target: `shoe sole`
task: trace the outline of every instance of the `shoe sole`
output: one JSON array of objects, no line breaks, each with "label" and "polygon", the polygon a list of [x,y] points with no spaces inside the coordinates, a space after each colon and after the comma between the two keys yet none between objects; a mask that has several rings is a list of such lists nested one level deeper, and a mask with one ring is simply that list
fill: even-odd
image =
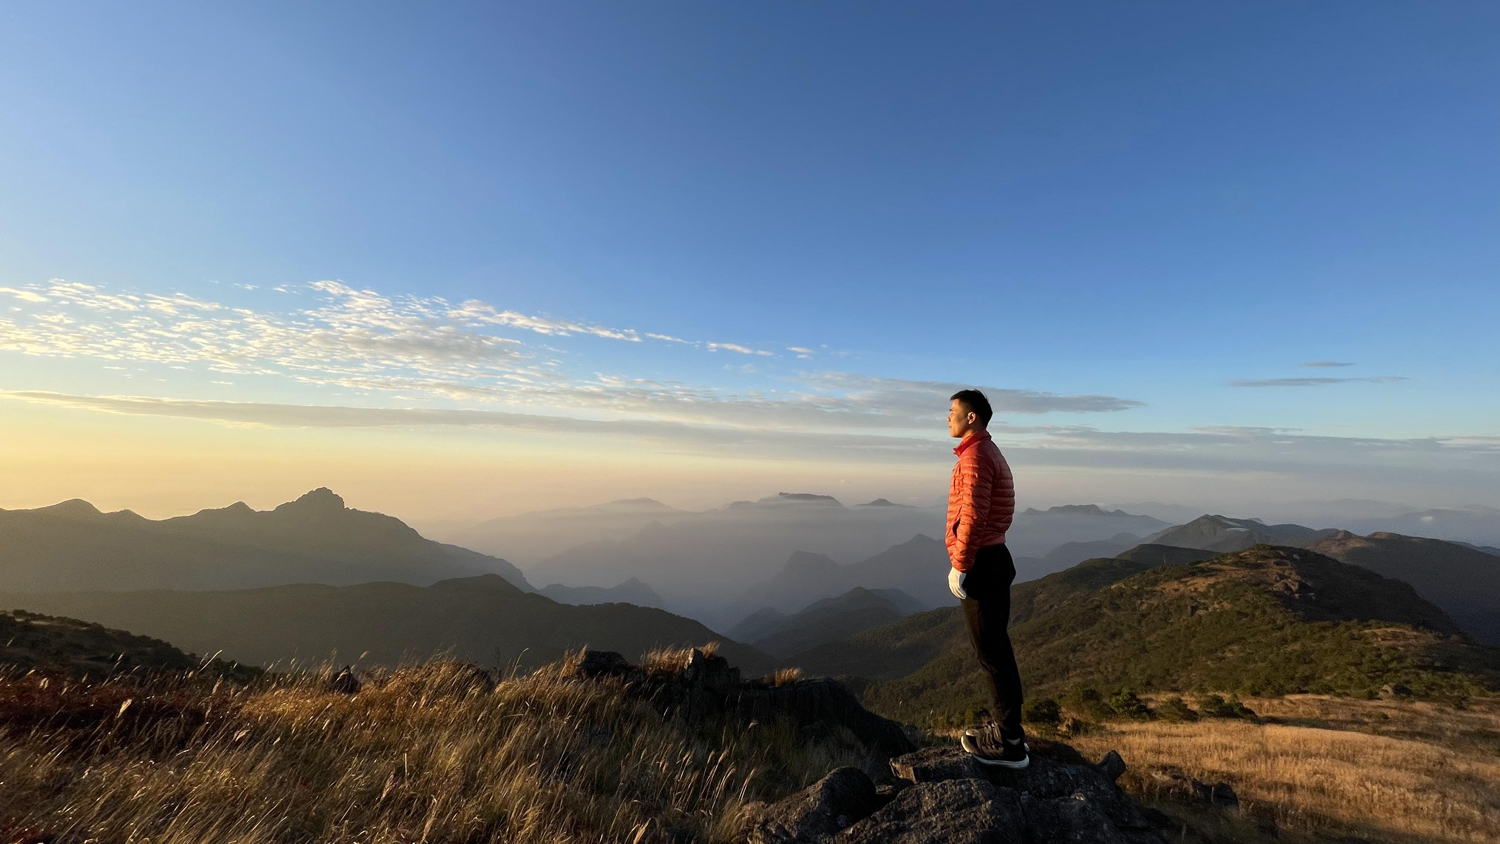
[{"label": "shoe sole", "polygon": [[967,734],[961,740],[961,746],[977,763],[1014,770],[1024,769],[1030,765],[1029,753],[1025,758],[1015,761],[988,758],[980,754]]}]

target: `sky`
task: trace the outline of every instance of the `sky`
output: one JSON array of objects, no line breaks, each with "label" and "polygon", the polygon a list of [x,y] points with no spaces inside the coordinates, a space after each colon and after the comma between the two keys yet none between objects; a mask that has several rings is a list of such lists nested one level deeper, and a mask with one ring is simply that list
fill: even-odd
[{"label": "sky", "polygon": [[1427,506],[1500,505],[1500,99],[1500,8],[1492,3],[560,3],[80,4],[6,3],[0,14],[0,508],[31,507],[75,497],[160,517],[243,500],[263,508],[326,484],[357,506],[433,523],[645,495],[693,509],[790,490],[931,504],[946,496],[948,395],[963,386],[985,388],[997,410],[991,428],[1016,473],[1022,503],[1172,501],[1244,516],[1291,501],[1357,498]]}]

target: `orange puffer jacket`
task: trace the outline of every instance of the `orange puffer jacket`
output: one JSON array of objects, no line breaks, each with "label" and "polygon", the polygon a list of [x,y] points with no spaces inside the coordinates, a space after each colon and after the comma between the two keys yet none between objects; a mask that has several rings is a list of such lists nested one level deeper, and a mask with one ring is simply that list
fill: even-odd
[{"label": "orange puffer jacket", "polygon": [[985,430],[967,435],[954,450],[958,458],[953,470],[947,509],[947,531],[945,539],[951,564],[961,571],[968,571],[979,548],[1004,543],[1013,518],[1015,497],[1013,476],[1006,461]]}]

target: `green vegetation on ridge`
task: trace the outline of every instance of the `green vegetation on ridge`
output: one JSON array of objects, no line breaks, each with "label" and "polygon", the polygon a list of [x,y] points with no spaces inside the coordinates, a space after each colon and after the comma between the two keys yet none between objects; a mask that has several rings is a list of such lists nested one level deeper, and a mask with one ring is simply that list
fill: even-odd
[{"label": "green vegetation on ridge", "polygon": [[[1202,561],[1162,566],[1130,559],[1094,560],[1014,589],[1011,633],[1029,697],[1040,698],[1080,688],[1147,693],[1204,690],[1273,695],[1302,692],[1371,696],[1386,686],[1400,685],[1423,697],[1462,699],[1486,689],[1496,677],[1497,651],[1473,644],[1447,616],[1404,584],[1302,549],[1258,546]],[[867,706],[889,717],[926,724],[966,720],[988,702],[969,646],[961,613],[954,609],[917,615],[826,647],[806,669],[837,675],[860,675],[865,668],[885,668],[863,692]]]}]

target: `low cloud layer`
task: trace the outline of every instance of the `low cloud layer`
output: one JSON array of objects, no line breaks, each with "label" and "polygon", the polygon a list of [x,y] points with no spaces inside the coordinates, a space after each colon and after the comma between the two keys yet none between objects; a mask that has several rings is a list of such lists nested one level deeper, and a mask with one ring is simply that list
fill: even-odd
[{"label": "low cloud layer", "polygon": [[[1013,466],[1024,473],[1049,468],[1239,475],[1389,484],[1455,484],[1491,489],[1500,483],[1500,437],[1446,437],[1390,438],[1314,436],[1288,429],[1256,427],[1209,427],[1178,431],[1104,431],[1088,426],[1045,425],[1026,427],[998,426],[992,431]],[[576,433],[619,438],[623,447],[630,441],[648,441],[668,450],[724,454],[727,447],[737,455],[848,460],[860,463],[949,463],[951,442],[937,432],[930,436],[840,433],[789,429],[761,429],[642,419],[595,420],[487,410],[343,407],[167,399],[133,396],[84,396],[35,391],[0,392],[0,398],[64,406],[102,412],[201,419],[239,426],[328,428],[457,426],[493,428],[536,434]]]}]

